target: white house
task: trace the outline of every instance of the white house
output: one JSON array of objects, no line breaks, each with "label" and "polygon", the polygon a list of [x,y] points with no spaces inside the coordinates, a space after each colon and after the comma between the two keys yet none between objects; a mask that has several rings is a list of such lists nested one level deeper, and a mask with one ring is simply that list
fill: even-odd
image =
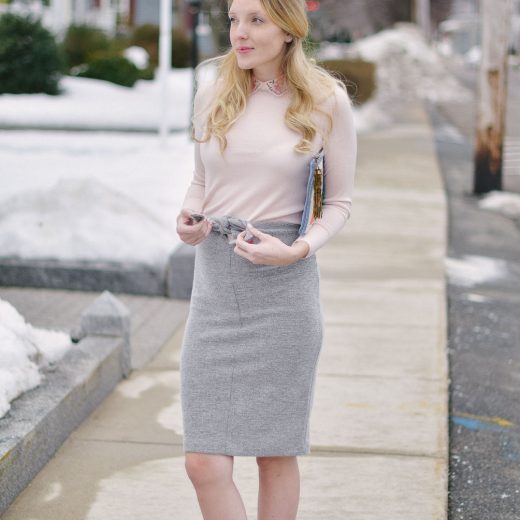
[{"label": "white house", "polygon": [[46,2],[42,0],[14,0],[8,3],[4,0],[0,0],[0,12],[31,13],[40,17],[45,26],[59,37],[63,36],[69,24],[88,24],[101,29],[113,37],[116,31],[118,13],[128,13],[129,0],[50,0]]}]

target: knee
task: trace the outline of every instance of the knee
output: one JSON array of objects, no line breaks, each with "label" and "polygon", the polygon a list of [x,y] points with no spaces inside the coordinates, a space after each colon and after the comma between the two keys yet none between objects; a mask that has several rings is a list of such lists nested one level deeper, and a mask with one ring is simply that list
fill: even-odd
[{"label": "knee", "polygon": [[224,459],[229,457],[192,452],[185,455],[185,467],[187,475],[195,486],[201,486],[209,484],[221,483],[232,476],[232,461],[230,467],[230,462]]},{"label": "knee", "polygon": [[296,456],[263,456],[261,457],[256,457],[256,459],[259,469],[263,471],[277,470],[277,469],[288,464],[294,464],[296,460]]}]

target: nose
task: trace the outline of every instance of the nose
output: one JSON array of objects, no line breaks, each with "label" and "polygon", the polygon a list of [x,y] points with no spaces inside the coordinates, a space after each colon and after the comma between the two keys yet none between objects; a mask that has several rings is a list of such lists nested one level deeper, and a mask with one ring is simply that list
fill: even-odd
[{"label": "nose", "polygon": [[235,37],[241,40],[247,39],[248,36],[246,28],[244,24],[242,23],[237,23],[234,28],[234,33]]}]

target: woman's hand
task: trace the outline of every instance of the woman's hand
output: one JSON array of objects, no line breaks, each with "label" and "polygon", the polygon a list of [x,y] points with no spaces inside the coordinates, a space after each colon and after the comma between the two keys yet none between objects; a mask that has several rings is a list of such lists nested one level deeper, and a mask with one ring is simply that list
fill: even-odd
[{"label": "woman's hand", "polygon": [[203,241],[210,234],[212,227],[210,220],[205,219],[200,222],[197,222],[191,218],[191,214],[195,212],[189,209],[188,209],[182,209],[177,218],[177,226],[176,230],[182,241],[190,245],[194,246]]},{"label": "woman's hand", "polygon": [[261,241],[255,244],[248,243],[244,240],[245,230],[238,235],[234,251],[235,253],[250,261],[254,264],[273,265],[278,265],[282,266],[291,264],[306,256],[309,251],[309,245],[303,241],[299,241],[290,246],[286,244],[277,238],[261,231],[248,224],[248,228],[251,233]]}]

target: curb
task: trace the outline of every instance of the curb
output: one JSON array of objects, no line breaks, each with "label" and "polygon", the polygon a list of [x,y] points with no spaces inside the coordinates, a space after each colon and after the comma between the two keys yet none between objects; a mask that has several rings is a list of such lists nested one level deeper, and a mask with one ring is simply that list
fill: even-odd
[{"label": "curb", "polygon": [[181,243],[170,255],[165,266],[154,266],[138,262],[94,261],[79,260],[75,261],[58,260],[54,258],[34,259],[25,259],[17,257],[0,257],[0,285],[5,286],[30,287],[92,291],[101,291],[106,290],[117,293],[137,294],[182,299],[190,299],[193,277],[195,248]]},{"label": "curb", "polygon": [[0,421],[0,516],[9,506],[50,459],[72,432],[108,395],[123,377],[127,377],[130,371],[129,360],[130,351],[129,338],[129,313],[125,306],[106,291],[83,312],[78,333],[84,337],[80,342],[74,345],[55,367],[43,371],[44,379],[38,387],[26,392],[12,402],[9,411]]}]

